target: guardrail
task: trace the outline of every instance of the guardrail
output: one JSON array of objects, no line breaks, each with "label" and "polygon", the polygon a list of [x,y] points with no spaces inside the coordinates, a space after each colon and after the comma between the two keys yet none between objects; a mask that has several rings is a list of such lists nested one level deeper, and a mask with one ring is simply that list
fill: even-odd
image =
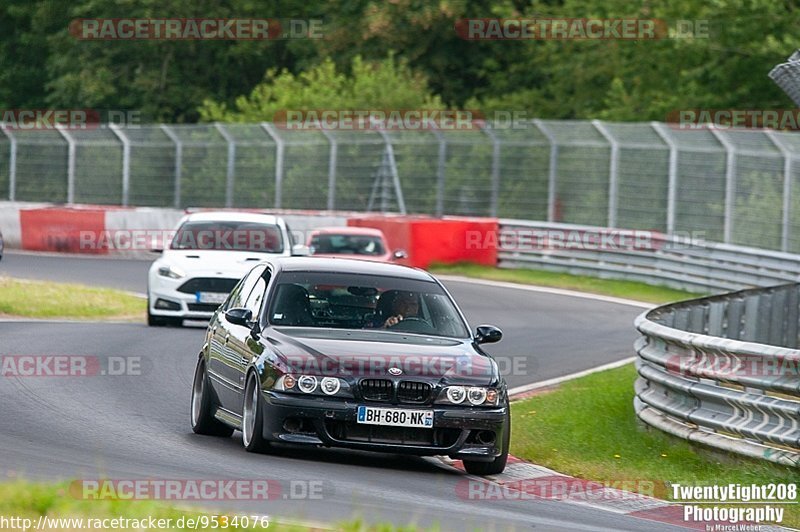
[{"label": "guardrail", "polygon": [[647,424],[682,438],[732,452],[800,468],[800,351],[798,347],[800,284],[794,283],[775,287],[752,289],[666,305],[640,315],[634,324],[642,335],[636,342],[638,378],[635,385],[634,407],[639,418]]},{"label": "guardrail", "polygon": [[609,229],[601,227],[506,219],[499,219],[498,266],[505,268],[530,268],[660,284],[674,288],[698,292],[714,292],[734,290],[751,287],[775,285],[800,280],[800,255],[703,241],[686,235],[668,235],[655,231]]}]

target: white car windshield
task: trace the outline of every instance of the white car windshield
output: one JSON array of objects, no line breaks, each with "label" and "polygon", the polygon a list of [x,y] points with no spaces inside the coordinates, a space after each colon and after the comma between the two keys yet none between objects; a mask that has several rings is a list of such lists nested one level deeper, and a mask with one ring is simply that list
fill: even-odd
[{"label": "white car windshield", "polygon": [[171,249],[186,250],[225,250],[270,253],[282,253],[284,246],[281,231],[277,225],[251,222],[223,221],[186,221],[177,231],[172,241]]}]

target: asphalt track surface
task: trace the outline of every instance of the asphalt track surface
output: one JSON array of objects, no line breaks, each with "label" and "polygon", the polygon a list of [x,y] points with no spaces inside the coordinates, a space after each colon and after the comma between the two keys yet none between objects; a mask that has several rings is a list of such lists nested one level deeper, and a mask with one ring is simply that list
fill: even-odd
[{"label": "asphalt track surface", "polygon": [[[192,375],[203,332],[203,325],[181,329],[149,328],[142,324],[0,322],[0,355],[86,355],[97,358],[99,368],[107,368],[111,357],[141,361],[141,375],[69,377],[0,377],[0,475],[14,474],[34,479],[191,479],[196,480],[273,479],[282,486],[269,501],[229,500],[201,503],[208,507],[327,522],[362,516],[366,521],[439,526],[444,530],[486,529],[493,530],[667,530],[673,527],[562,502],[542,500],[471,500],[462,496],[469,477],[446,467],[434,459],[311,448],[286,448],[268,456],[245,453],[238,431],[230,438],[196,437],[189,428],[189,401]],[[508,382],[514,386],[571,373],[630,356],[633,342],[632,318],[642,309],[604,302],[457,282],[446,283],[474,326],[487,321],[504,328],[504,340],[492,348],[492,354],[509,359]],[[0,263],[0,275],[85,283],[143,292],[148,261],[7,254]],[[306,480],[321,489],[321,496],[310,500],[303,495]]]}]

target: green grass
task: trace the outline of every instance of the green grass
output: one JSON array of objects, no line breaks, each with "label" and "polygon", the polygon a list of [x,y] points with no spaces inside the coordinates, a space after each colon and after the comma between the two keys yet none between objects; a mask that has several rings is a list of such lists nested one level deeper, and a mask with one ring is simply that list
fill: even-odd
[{"label": "green grass", "polygon": [[436,264],[429,268],[432,273],[437,274],[458,275],[476,278],[567,289],[617,297],[652,303],[664,303],[698,297],[705,294],[700,294],[637,282],[629,281],[601,279],[593,277],[528,269],[504,269],[465,263],[449,265]]},{"label": "green grass", "polygon": [[[389,524],[367,525],[358,520],[341,523],[333,523],[320,527],[292,523],[279,519],[270,519],[268,527],[254,526],[251,522],[249,527],[240,526],[234,527],[234,513],[211,510],[180,508],[159,501],[143,500],[86,500],[78,498],[72,494],[68,483],[54,484],[39,484],[21,481],[15,481],[0,484],[0,516],[31,519],[35,528],[40,515],[52,518],[72,518],[111,519],[122,517],[129,519],[171,519],[169,530],[196,530],[186,520],[190,518],[196,519],[203,518],[202,524],[210,523],[211,516],[216,516],[220,519],[228,518],[228,528],[217,527],[217,530],[234,529],[254,531],[295,532],[311,530],[334,530],[348,532],[386,532],[419,530],[415,527],[397,527]],[[210,530],[212,526],[198,526],[199,530]],[[183,526],[177,526],[181,517]],[[246,511],[238,515],[247,515]]]},{"label": "green grass", "polygon": [[[586,479],[604,482],[642,480],[653,482],[656,497],[667,498],[666,482],[699,485],[738,483],[768,484],[774,482],[799,482],[800,469],[737,457],[695,446],[654,429],[649,429],[637,420],[633,408],[635,369],[632,364],[566,382],[557,389],[512,404],[512,454],[564,473]],[[784,505],[786,510],[785,524],[800,526],[800,505]]]},{"label": "green grass", "polygon": [[118,320],[142,320],[146,310],[145,300],[123,292],[111,289],[90,287],[74,284],[22,280],[0,277],[0,315],[19,317],[38,318],[101,319]]}]

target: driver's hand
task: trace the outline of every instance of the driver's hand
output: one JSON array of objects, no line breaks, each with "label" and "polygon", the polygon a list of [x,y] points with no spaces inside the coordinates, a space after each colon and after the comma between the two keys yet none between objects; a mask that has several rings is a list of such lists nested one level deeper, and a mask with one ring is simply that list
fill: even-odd
[{"label": "driver's hand", "polygon": [[402,315],[395,315],[397,316],[392,316],[387,319],[384,324],[384,328],[392,327],[393,326],[397,324],[404,319]]}]

